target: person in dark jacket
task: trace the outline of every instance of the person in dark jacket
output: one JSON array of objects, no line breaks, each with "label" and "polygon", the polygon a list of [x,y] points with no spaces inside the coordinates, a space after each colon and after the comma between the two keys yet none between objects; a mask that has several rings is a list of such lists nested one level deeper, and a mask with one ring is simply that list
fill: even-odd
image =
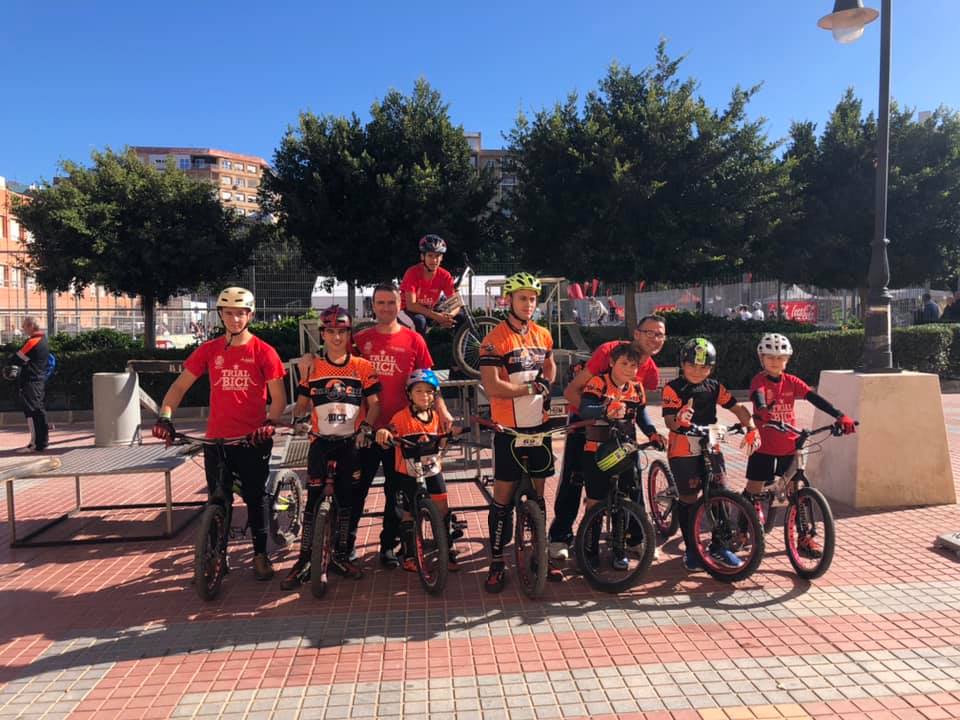
[{"label": "person in dark jacket", "polygon": [[48,428],[44,404],[45,398],[45,387],[49,356],[49,349],[46,336],[34,317],[28,316],[23,319],[21,328],[26,340],[22,347],[9,358],[8,366],[20,368],[17,375],[18,393],[23,404],[24,412],[31,435],[31,440],[26,449],[38,452],[44,451],[49,443]]},{"label": "person in dark jacket", "polygon": [[932,300],[930,293],[924,293],[922,296],[922,305],[920,313],[921,323],[934,323],[938,321],[941,315],[939,306]]}]

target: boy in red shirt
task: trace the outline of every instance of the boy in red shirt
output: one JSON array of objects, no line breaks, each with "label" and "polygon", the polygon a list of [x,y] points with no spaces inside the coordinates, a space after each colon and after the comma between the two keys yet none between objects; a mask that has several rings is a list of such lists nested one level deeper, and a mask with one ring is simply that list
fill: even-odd
[{"label": "boy in red shirt", "polygon": [[417,332],[423,335],[432,322],[446,328],[451,328],[460,323],[458,313],[439,312],[435,309],[441,296],[451,298],[456,292],[452,275],[445,269],[440,266],[447,249],[447,243],[437,235],[427,234],[418,241],[421,262],[407,269],[400,283],[401,301],[401,309],[412,321]]},{"label": "boy in red shirt", "polygon": [[[224,446],[225,459],[229,472],[239,479],[250,525],[254,552],[254,572],[257,580],[269,580],[273,575],[273,567],[266,553],[267,539],[264,508],[264,496],[275,425],[281,418],[287,400],[283,383],[284,369],[276,350],[248,330],[255,308],[254,296],[250,291],[237,287],[227,287],[218,296],[217,307],[226,334],[201,344],[185,361],[184,369],[163,398],[159,417],[153,429],[153,436],[168,442],[172,440],[175,433],[171,418],[187,391],[201,375],[208,372],[210,379],[210,412],[206,433],[207,438],[249,437],[250,445]],[[213,494],[219,476],[220,448],[204,445],[204,468],[209,492]],[[268,390],[270,398],[269,414],[266,409]]]},{"label": "boy in red shirt", "polygon": [[[805,399],[817,408],[836,419],[836,425],[846,434],[855,433],[855,422],[815,392],[801,378],[784,372],[793,352],[791,343],[786,336],[776,333],[767,333],[761,339],[756,350],[763,370],[754,377],[750,386],[750,397],[754,404],[754,414],[760,430],[761,450],[750,455],[746,471],[747,484],[743,493],[749,502],[756,504],[765,486],[773,483],[776,475],[781,475],[787,470],[795,455],[797,434],[781,432],[765,425],[770,420],[796,425],[794,406],[796,399]],[[821,550],[815,538],[807,535],[799,540],[799,552],[813,558],[820,558]]]}]

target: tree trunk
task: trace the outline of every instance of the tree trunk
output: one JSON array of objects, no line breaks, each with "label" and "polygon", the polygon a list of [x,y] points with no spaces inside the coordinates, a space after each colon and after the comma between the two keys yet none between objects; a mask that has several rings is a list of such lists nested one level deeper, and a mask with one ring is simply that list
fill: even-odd
[{"label": "tree trunk", "polygon": [[153,350],[156,346],[156,326],[155,315],[156,307],[154,295],[141,295],[142,310],[144,321],[144,348]]},{"label": "tree trunk", "polygon": [[55,290],[47,289],[46,296],[47,336],[51,337],[57,333],[56,322],[56,301],[57,295]]},{"label": "tree trunk", "polygon": [[632,336],[637,324],[636,293],[636,284],[632,282],[625,283],[624,296],[624,306],[625,320],[628,336]]},{"label": "tree trunk", "polygon": [[346,281],[348,297],[347,301],[348,307],[348,312],[351,318],[352,319],[356,317],[356,299],[355,295],[356,283],[352,280],[348,280]]}]

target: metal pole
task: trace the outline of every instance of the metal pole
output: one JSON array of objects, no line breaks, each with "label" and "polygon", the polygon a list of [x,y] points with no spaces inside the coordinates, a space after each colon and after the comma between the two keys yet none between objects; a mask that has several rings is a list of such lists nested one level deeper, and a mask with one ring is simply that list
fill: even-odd
[{"label": "metal pole", "polygon": [[875,226],[868,277],[867,307],[864,316],[865,340],[860,372],[894,372],[891,348],[891,305],[892,297],[888,289],[890,275],[887,247],[889,241],[886,236],[887,204],[887,191],[889,168],[889,112],[890,90],[891,34],[891,0],[882,0],[881,23],[881,55],[878,124],[875,209]]}]

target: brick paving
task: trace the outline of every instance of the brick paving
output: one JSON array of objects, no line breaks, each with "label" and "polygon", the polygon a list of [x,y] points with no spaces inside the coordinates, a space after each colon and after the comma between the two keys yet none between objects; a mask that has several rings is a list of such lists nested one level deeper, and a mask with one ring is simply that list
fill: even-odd
[{"label": "brick paving", "polygon": [[[835,505],[839,548],[829,574],[811,584],[797,579],[786,559],[780,530],[770,533],[765,561],[753,577],[732,587],[682,570],[677,539],[666,542],[661,559],[634,590],[615,597],[593,592],[568,565],[563,584],[549,584],[544,599],[530,602],[511,581],[500,597],[484,594],[486,517],[469,513],[462,568],[439,599],[424,595],[414,575],[376,566],[376,519],[361,524],[360,552],[366,576],[358,582],[333,580],[326,599],[279,591],[280,574],[292,561],[289,550],[275,552],[278,577],[266,584],[252,580],[249,541],[235,541],[221,597],[203,604],[190,588],[194,525],[168,541],[10,549],[4,498],[0,501],[0,718],[477,718],[625,718],[719,720],[742,718],[960,718],[960,561],[933,546],[938,533],[960,530],[959,506],[857,512]],[[49,531],[45,539],[143,533],[146,523],[160,524],[160,511],[130,510],[108,514],[88,512]],[[74,483],[68,479],[17,485],[18,532],[70,508]],[[84,479],[85,504],[162,501],[162,474]],[[203,499],[202,470],[192,461],[174,472],[174,498],[180,500]],[[955,479],[960,482],[960,395],[944,399]],[[91,444],[90,427],[70,425],[53,432],[54,452]],[[10,449],[26,444],[25,432],[0,430],[0,465],[14,461]],[[451,485],[453,504],[478,504],[482,496],[472,484]],[[741,482],[745,461],[737,449],[728,449],[732,485]],[[374,494],[367,509],[379,509],[382,498]]]}]

